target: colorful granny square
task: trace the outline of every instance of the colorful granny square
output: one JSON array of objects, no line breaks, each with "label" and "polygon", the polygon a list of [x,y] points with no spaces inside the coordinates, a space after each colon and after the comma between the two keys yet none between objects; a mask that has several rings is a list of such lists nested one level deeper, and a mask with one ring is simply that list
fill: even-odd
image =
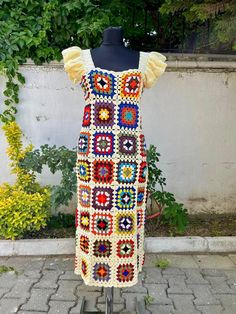
[{"label": "colorful granny square", "polygon": [[75,255],[74,260],[74,269],[76,269],[79,265],[78,257]]},{"label": "colorful granny square", "polygon": [[92,203],[93,201],[93,208],[97,210],[111,210],[112,206],[113,198],[113,189],[108,187],[94,187],[93,190]]},{"label": "colorful granny square", "polygon": [[118,124],[121,128],[136,129],[138,126],[139,113],[138,106],[134,104],[124,103],[120,103],[118,111]]},{"label": "colorful granny square", "polygon": [[136,179],[137,173],[137,163],[133,162],[129,162],[121,161],[118,164],[117,177],[117,181],[121,183],[134,183]]},{"label": "colorful granny square", "polygon": [[108,103],[110,102],[100,100],[100,101],[95,102],[94,107],[94,122],[95,126],[104,127],[112,127],[114,123],[114,112],[115,104],[113,103]]},{"label": "colorful granny square", "polygon": [[93,245],[93,255],[97,257],[109,257],[111,254],[112,245],[110,241],[102,239],[103,240],[96,240]]},{"label": "colorful granny square", "polygon": [[89,99],[90,95],[90,89],[87,79],[85,75],[82,75],[81,82],[81,84],[80,84],[84,94],[84,98],[85,100]]},{"label": "colorful granny square", "polygon": [[88,253],[89,253],[89,238],[87,236],[81,235],[80,238],[80,247],[83,252]]},{"label": "colorful granny square", "polygon": [[147,182],[146,181],[146,177],[148,173],[148,168],[147,163],[148,162],[144,161],[142,163],[141,161],[139,172],[140,170],[139,175],[139,179],[137,180],[141,183]]},{"label": "colorful granny square", "polygon": [[135,226],[134,219],[135,221],[134,213],[127,214],[125,213],[117,213],[116,216],[116,233],[121,235],[123,234],[127,235],[129,234],[133,234],[135,230]]},{"label": "colorful granny square", "polygon": [[90,162],[85,160],[77,160],[77,166],[76,164],[78,178],[82,181],[88,182],[89,180],[90,182]]},{"label": "colorful granny square", "polygon": [[83,185],[79,185],[78,190],[78,196],[79,202],[82,207],[89,207],[90,205],[91,188],[89,186]]},{"label": "colorful granny square", "polygon": [[95,213],[92,216],[92,230],[93,234],[98,235],[102,235],[106,236],[111,234],[112,232],[112,215],[109,214]]},{"label": "colorful granny square", "polygon": [[137,242],[137,249],[141,248],[140,247],[140,243],[141,245],[140,240],[140,235],[138,232],[136,236]]},{"label": "colorful granny square", "polygon": [[144,225],[144,216],[143,209],[138,209],[137,212],[137,227],[140,228]]},{"label": "colorful granny square", "polygon": [[120,258],[128,258],[133,256],[134,252],[134,241],[132,240],[119,240],[117,243],[117,256]]},{"label": "colorful granny square", "polygon": [[137,140],[135,136],[126,134],[127,133],[120,133],[118,136],[119,154],[122,155],[135,156],[137,152]]},{"label": "colorful granny square", "polygon": [[116,205],[117,209],[126,210],[130,210],[134,208],[136,201],[136,191],[134,187],[128,188],[130,187],[119,187],[116,192]]},{"label": "colorful granny square", "polygon": [[142,205],[144,201],[145,192],[145,188],[143,187],[138,187],[137,194],[137,204],[138,206],[142,206]]},{"label": "colorful granny square", "polygon": [[84,276],[86,276],[88,272],[88,265],[86,260],[82,258],[81,261],[81,269]]},{"label": "colorful granny square", "polygon": [[77,229],[79,222],[79,213],[78,208],[76,208],[75,213],[75,226]]},{"label": "colorful granny square", "polygon": [[114,75],[110,73],[102,71],[96,70],[92,70],[91,72],[90,70],[90,75],[89,77],[91,86],[91,90],[94,95],[98,96],[113,97],[115,94],[115,85],[116,79]]},{"label": "colorful granny square", "polygon": [[110,272],[111,274],[110,266],[106,263],[96,263],[93,268],[93,276],[94,280],[102,282],[103,281],[109,281],[110,279]]},{"label": "colorful granny square", "polygon": [[141,74],[137,72],[138,73],[127,74],[123,74],[121,80],[121,87],[120,91],[122,99],[123,98],[129,98],[133,99],[133,98],[137,99],[140,95],[141,89]]},{"label": "colorful granny square", "polygon": [[130,263],[126,263],[128,264],[122,264],[118,265],[117,270],[117,280],[120,282],[128,282],[133,280],[134,276],[134,265]]},{"label": "colorful granny square", "polygon": [[114,171],[114,163],[113,161],[99,160],[95,160],[93,163],[93,181],[96,183],[105,183],[107,184],[112,182],[113,181]]},{"label": "colorful granny square", "polygon": [[77,152],[82,155],[88,155],[89,151],[90,138],[90,134],[87,132],[80,132],[79,139],[78,138]]},{"label": "colorful granny square", "polygon": [[144,157],[147,155],[146,149],[147,149],[146,147],[146,143],[144,134],[140,134],[140,154],[143,158]]},{"label": "colorful granny square", "polygon": [[85,127],[89,126],[91,122],[91,105],[89,104],[85,106],[84,109],[83,119],[82,126]]},{"label": "colorful granny square", "polygon": [[88,231],[89,231],[90,225],[90,213],[87,211],[81,211],[80,214],[80,225],[81,229]]},{"label": "colorful granny square", "polygon": [[114,151],[114,134],[111,132],[95,132],[94,135],[93,152],[95,155],[102,156],[109,156],[113,155]]}]

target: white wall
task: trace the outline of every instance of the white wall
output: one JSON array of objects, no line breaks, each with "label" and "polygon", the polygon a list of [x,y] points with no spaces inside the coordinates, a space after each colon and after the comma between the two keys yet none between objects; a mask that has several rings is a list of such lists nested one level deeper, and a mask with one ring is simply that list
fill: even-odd
[{"label": "white wall", "polygon": [[[169,61],[167,69],[154,88],[144,91],[141,107],[143,118],[143,127],[146,138],[147,146],[152,143],[156,146],[161,155],[160,167],[167,180],[167,190],[174,193],[178,201],[183,202],[191,212],[236,212],[236,62],[219,62]],[[53,63],[49,66],[35,66],[29,63],[20,68],[26,79],[26,85],[21,88],[19,110],[17,119],[25,135],[24,143],[32,142],[36,148],[45,143],[74,147],[80,130],[84,103],[81,88],[70,82],[61,64]],[[14,177],[9,174],[8,161],[5,153],[6,142],[0,130],[0,182],[14,182]],[[60,175],[53,176],[45,169],[44,173],[38,177],[41,183],[57,183]],[[1,76],[0,81],[1,92],[4,88],[4,80]],[[3,98],[1,93],[1,103]],[[74,204],[70,204],[72,209]]]}]

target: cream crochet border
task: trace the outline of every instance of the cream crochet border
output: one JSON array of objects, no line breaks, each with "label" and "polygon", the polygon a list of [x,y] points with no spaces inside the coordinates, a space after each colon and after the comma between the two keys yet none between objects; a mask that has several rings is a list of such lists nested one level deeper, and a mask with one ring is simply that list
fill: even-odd
[{"label": "cream crochet border", "polygon": [[86,72],[87,72],[92,69],[98,69],[106,71],[112,73],[117,74],[130,71],[133,70],[137,70],[142,72],[143,76],[146,70],[149,54],[149,52],[140,51],[139,53],[140,53],[139,65],[137,69],[133,68],[134,69],[131,68],[126,70],[120,71],[116,71],[103,69],[99,67],[96,67],[94,63],[90,52],[90,48],[86,49],[82,49],[81,52],[81,58],[83,61],[83,66]]}]

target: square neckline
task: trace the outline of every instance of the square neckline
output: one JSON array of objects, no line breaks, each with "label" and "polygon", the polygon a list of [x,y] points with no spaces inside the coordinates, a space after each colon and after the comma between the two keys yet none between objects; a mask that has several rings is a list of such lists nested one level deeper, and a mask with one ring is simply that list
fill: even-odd
[{"label": "square neckline", "polygon": [[138,67],[136,68],[128,68],[130,69],[120,71],[108,70],[104,68],[98,67],[96,67],[92,57],[91,50],[93,48],[89,48],[85,50],[87,50],[91,65],[93,70],[99,70],[104,71],[115,74],[121,74],[127,72],[138,72],[142,73],[141,66],[141,61],[142,51],[139,51],[139,56]]}]

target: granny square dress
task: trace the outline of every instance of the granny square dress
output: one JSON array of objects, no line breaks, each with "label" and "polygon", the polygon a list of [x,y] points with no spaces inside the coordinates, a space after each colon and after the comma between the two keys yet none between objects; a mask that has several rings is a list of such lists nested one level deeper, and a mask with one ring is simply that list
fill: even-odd
[{"label": "granny square dress", "polygon": [[138,280],[138,274],[142,269],[145,255],[144,250],[144,235],[145,213],[147,197],[147,188],[148,170],[145,138],[142,128],[142,120],[140,106],[140,101],[144,88],[150,88],[164,72],[167,65],[165,62],[166,58],[163,54],[154,51],[148,52],[140,52],[139,64],[138,68],[121,71],[113,71],[100,68],[94,65],[90,49],[81,49],[78,45],[62,50],[65,71],[73,82],[82,88],[84,103],[83,120],[77,144],[77,159],[76,163],[77,185],[76,234],[75,273],[81,276],[87,286],[124,287],[135,285]]}]

